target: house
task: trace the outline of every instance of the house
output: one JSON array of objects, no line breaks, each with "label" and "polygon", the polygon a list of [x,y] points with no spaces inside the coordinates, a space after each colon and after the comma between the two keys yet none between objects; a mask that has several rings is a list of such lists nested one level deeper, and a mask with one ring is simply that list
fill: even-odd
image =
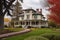
[{"label": "house", "polygon": [[22,16],[18,19],[20,20],[19,23],[22,27],[26,27],[24,26],[29,27],[29,26],[33,27],[37,27],[41,28],[42,26],[46,26],[47,28],[48,24],[47,26],[47,21],[45,19],[44,15],[42,14],[42,10],[40,8],[40,12],[37,8],[36,12],[34,9],[25,9],[24,11],[23,9],[23,13],[19,16]]},{"label": "house", "polygon": [[[13,16],[11,21],[11,23],[13,27],[22,27],[22,28],[28,28],[28,27],[38,27],[38,28],[41,28],[43,25],[44,27],[48,27],[48,24],[47,21],[45,19],[44,15],[42,14],[42,9],[36,9],[35,11],[34,9],[30,8],[29,9],[22,9],[21,4],[20,4],[20,6],[19,6],[19,2],[17,0],[16,5],[14,6],[14,10],[13,10]],[[22,9],[22,10],[21,10]]]},{"label": "house", "polygon": [[[36,27],[41,28],[43,26],[48,27],[48,24],[46,20],[45,19],[44,15],[42,14],[42,10],[40,8],[41,11],[38,10],[38,13],[36,9],[36,11],[33,9],[25,9],[21,11],[24,11],[22,12],[24,13],[20,14],[19,21],[15,21],[14,23],[14,27],[22,26],[23,28],[32,27]],[[17,19],[16,18],[16,20],[17,20]]]}]

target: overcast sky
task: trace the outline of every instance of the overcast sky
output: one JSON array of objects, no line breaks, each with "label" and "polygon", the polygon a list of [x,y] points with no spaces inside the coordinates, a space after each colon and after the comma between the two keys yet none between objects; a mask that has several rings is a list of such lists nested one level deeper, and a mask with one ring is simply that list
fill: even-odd
[{"label": "overcast sky", "polygon": [[[39,8],[39,9],[42,8],[43,10],[43,14],[46,18],[46,16],[49,12],[45,10],[45,6],[47,6],[46,1],[47,0],[23,0],[24,4],[23,2],[22,5],[23,9],[30,8],[36,9]],[[6,16],[5,16],[6,18],[8,17]]]}]

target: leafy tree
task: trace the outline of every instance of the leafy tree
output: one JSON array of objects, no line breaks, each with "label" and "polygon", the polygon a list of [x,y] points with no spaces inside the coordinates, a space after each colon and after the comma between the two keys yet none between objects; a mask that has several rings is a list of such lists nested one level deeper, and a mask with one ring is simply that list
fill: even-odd
[{"label": "leafy tree", "polygon": [[56,27],[58,26],[53,22],[51,21],[48,21],[48,25],[53,28]]},{"label": "leafy tree", "polygon": [[52,14],[48,15],[49,20],[50,19],[57,24],[60,25],[60,0],[48,0],[48,3],[51,5],[49,9],[51,13]]},{"label": "leafy tree", "polygon": [[11,16],[13,15],[10,14],[10,10],[12,10],[11,7],[12,3],[16,0],[0,0],[0,29],[3,29],[4,27],[4,17],[6,13]]}]

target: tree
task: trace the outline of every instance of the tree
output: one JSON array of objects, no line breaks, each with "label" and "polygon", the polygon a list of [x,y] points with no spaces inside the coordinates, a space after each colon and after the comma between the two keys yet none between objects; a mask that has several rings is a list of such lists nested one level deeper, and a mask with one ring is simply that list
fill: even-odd
[{"label": "tree", "polygon": [[53,22],[50,20],[49,19],[48,24],[49,26],[53,28],[58,26]]},{"label": "tree", "polygon": [[57,24],[60,25],[60,0],[48,0],[48,3],[51,5],[49,9],[51,13],[49,14],[51,15],[48,15],[49,20],[50,19]]},{"label": "tree", "polygon": [[18,0],[17,0],[14,6],[13,5],[14,8],[12,12],[13,13],[12,16],[13,14],[11,21],[11,23],[10,23],[13,28],[14,26],[15,25],[19,25],[19,19],[20,15],[22,12],[21,2],[20,4]]},{"label": "tree", "polygon": [[10,13],[12,3],[16,0],[0,0],[0,29],[3,29],[4,27],[4,17],[6,13],[11,16],[12,16]]}]

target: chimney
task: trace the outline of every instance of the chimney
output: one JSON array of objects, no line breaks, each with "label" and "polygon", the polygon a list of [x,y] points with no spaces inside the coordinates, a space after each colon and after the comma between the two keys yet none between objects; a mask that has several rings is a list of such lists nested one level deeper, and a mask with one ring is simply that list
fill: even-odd
[{"label": "chimney", "polygon": [[36,9],[36,13],[39,13],[39,9]]},{"label": "chimney", "polygon": [[42,13],[42,9],[41,8],[39,12],[40,12],[41,15]]}]

